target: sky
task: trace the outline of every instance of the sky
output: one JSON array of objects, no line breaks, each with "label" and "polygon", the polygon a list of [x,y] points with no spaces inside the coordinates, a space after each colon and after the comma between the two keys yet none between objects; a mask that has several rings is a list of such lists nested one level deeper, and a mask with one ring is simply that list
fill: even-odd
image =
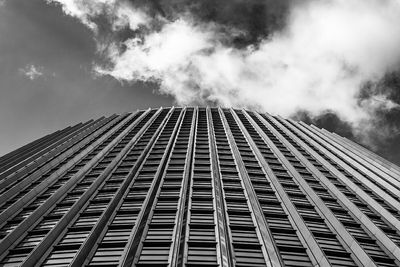
[{"label": "sky", "polygon": [[14,0],[5,2],[0,8],[0,154],[6,153],[44,135],[77,123],[113,114],[151,107],[168,106],[172,105],[172,98],[153,93],[155,86],[141,82],[128,85],[122,85],[117,80],[107,77],[92,77],[92,62],[96,60],[95,43],[90,30],[82,26],[80,22],[63,14],[60,8],[40,0]]},{"label": "sky", "polygon": [[305,1],[241,0],[200,1],[190,0],[135,0],[1,0],[0,5],[0,156],[46,134],[79,122],[108,115],[152,107],[179,105],[202,105],[246,108],[305,121],[338,133],[362,144],[395,163],[400,164],[400,3],[396,0],[341,0]]}]

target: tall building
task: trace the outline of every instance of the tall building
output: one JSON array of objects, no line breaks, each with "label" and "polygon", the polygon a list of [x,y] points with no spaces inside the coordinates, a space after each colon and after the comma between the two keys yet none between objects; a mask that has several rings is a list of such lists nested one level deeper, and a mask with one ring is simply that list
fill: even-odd
[{"label": "tall building", "polygon": [[151,109],[104,118],[70,127],[46,136],[0,158],[0,266],[352,266],[400,266],[400,168],[347,139],[315,127],[274,116],[242,110],[188,107]]}]

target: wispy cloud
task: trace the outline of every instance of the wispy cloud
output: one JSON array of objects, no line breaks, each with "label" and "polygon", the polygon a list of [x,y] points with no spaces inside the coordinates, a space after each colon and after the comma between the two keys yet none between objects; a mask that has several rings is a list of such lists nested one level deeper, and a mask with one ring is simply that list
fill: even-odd
[{"label": "wispy cloud", "polygon": [[34,64],[28,64],[24,67],[19,69],[19,72],[26,77],[31,80],[34,80],[44,75],[43,71],[43,67],[39,66],[35,66]]},{"label": "wispy cloud", "polygon": [[60,5],[65,13],[78,19],[89,28],[95,32],[98,32],[98,26],[93,19],[102,15],[107,16],[110,21],[112,21],[113,29],[117,30],[127,25],[132,29],[136,29],[138,25],[146,22],[147,17],[139,10],[133,9],[131,5],[129,5],[128,1],[108,0],[98,0],[94,1],[80,0],[46,0],[47,3],[55,3]]},{"label": "wispy cloud", "polygon": [[95,71],[100,75],[109,75],[123,82],[128,82],[140,80],[157,82],[162,93],[174,96],[178,104],[218,104],[224,106],[249,107],[286,116],[292,115],[302,109],[316,116],[329,110],[348,122],[360,133],[372,129],[376,114],[398,108],[398,104],[389,99],[379,88],[371,87],[368,97],[359,98],[366,83],[377,85],[387,72],[393,70],[400,62],[400,2],[396,0],[344,0],[306,1],[292,3],[285,17],[285,25],[269,34],[258,36],[253,43],[237,46],[237,40],[245,39],[250,34],[239,25],[200,20],[187,10],[171,14],[149,12],[149,6],[134,6],[125,1],[107,0],[98,1],[68,0],[47,0],[59,3],[67,14],[77,17],[96,33],[98,17],[106,18],[111,27],[110,32],[128,28],[132,33],[126,38],[98,38],[99,47],[105,47],[107,64],[96,64]]}]

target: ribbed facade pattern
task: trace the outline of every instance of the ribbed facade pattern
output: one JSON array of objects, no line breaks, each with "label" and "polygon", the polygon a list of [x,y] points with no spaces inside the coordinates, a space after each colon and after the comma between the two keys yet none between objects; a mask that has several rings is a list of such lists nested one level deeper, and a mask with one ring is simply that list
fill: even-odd
[{"label": "ribbed facade pattern", "polygon": [[280,117],[237,109],[229,109],[194,107],[174,107],[145,110],[102,118],[73,126],[46,136],[0,158],[0,266],[262,266],[400,266],[400,168],[354,143],[328,131]]}]

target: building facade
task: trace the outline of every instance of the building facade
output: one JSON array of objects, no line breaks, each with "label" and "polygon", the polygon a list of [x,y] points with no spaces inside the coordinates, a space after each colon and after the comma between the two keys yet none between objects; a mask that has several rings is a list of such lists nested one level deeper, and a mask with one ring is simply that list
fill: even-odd
[{"label": "building facade", "polygon": [[244,110],[195,107],[178,107],[145,110],[102,118],[73,126],[46,136],[0,158],[0,266],[273,266],[400,266],[400,168],[351,141],[316,127],[274,116]]}]

